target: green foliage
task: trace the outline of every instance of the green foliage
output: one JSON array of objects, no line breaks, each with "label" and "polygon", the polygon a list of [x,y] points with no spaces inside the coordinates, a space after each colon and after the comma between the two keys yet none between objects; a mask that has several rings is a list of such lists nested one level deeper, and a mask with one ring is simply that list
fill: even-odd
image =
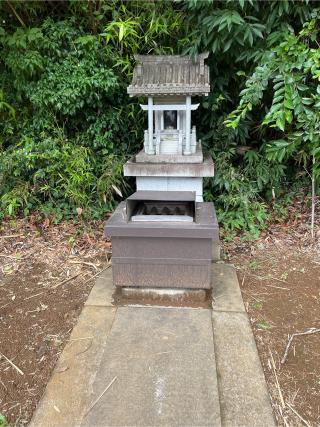
[{"label": "green foliage", "polygon": [[0,114],[7,114],[9,118],[14,119],[15,117],[15,110],[10,104],[5,101],[4,94],[2,90],[0,90]]},{"label": "green foliage", "polygon": [[77,208],[84,209],[84,213],[94,215],[94,211],[89,207],[93,197],[97,198],[95,209],[106,210],[111,208],[116,192],[112,190],[114,186],[122,184],[121,173],[122,159],[109,155],[97,159],[89,148],[77,145],[64,139],[62,135],[55,135],[51,137],[45,137],[36,142],[28,137],[24,137],[21,142],[5,152],[0,160],[0,184],[4,191],[1,201],[4,214],[12,215],[23,209],[25,214],[29,213],[31,209],[37,207],[41,209],[41,203],[46,202],[47,211],[49,206],[55,206],[75,212]]},{"label": "green foliage", "polygon": [[158,52],[172,51],[172,46],[179,37],[182,15],[172,4],[133,2],[127,4],[117,0],[87,3],[62,1],[59,5],[29,2],[9,2],[0,6],[5,17],[0,33],[0,66],[3,77],[3,88],[0,92],[0,123],[2,148],[0,152],[0,217],[22,213],[26,215],[36,208],[59,219],[75,214],[79,207],[83,215],[98,216],[113,208],[115,202],[125,196],[129,188],[122,176],[122,165],[128,157],[139,149],[142,143],[145,117],[136,100],[129,99],[126,92],[136,52]]},{"label": "green foliage", "polygon": [[[89,215],[111,209],[115,194],[111,186],[119,183],[119,171],[113,175],[113,183],[108,177],[109,189],[103,192],[97,188],[103,187],[104,167],[110,167],[112,159],[113,170],[123,163],[123,144],[118,151],[115,147],[116,142],[122,138],[125,144],[127,138],[131,136],[129,131],[125,134],[124,122],[119,115],[114,102],[114,109],[108,108],[121,84],[113,70],[109,52],[95,36],[89,38],[83,35],[82,28],[76,28],[74,20],[55,22],[49,19],[42,24],[41,28],[25,29],[18,28],[12,35],[7,35],[2,38],[3,48],[3,59],[7,72],[5,84],[15,92],[20,102],[22,114],[17,117],[14,136],[4,133],[4,149],[0,155],[1,209],[2,215],[13,215],[23,210],[24,214],[28,214],[32,208],[47,210],[56,207],[63,210],[67,215],[78,207]],[[17,77],[12,81],[7,78],[12,75]],[[91,207],[94,200],[97,208]],[[120,101],[117,108],[122,108]]]},{"label": "green foliage", "polygon": [[285,214],[280,199],[290,186],[310,170],[311,158],[316,158],[311,173],[319,176],[319,49],[317,42],[319,27],[316,2],[291,0],[261,2],[256,0],[190,0],[171,2],[105,0],[86,2],[64,1],[56,2],[8,1],[0,3],[2,18],[0,30],[0,68],[2,77],[0,95],[0,216],[26,214],[35,209],[54,216],[56,220],[74,215],[81,209],[82,215],[100,216],[131,190],[130,183],[122,179],[122,163],[141,148],[146,117],[137,100],[127,97],[126,90],[132,74],[135,54],[186,53],[193,55],[208,50],[212,91],[192,116],[204,148],[215,159],[216,177],[205,182],[205,198],[214,201],[226,235],[230,238],[239,231],[247,230],[247,237],[256,237],[268,218],[270,200],[280,216]]},{"label": "green foliage", "polygon": [[[215,178],[207,181],[205,188],[205,198],[215,202],[219,219],[224,224],[224,234],[227,239],[231,239],[238,230],[247,230],[251,237],[258,237],[260,229],[268,217],[266,204],[259,195],[259,193],[267,181],[271,179],[270,171],[266,169],[264,158],[258,154],[249,152],[245,155],[254,158],[259,157],[257,163],[261,173],[258,180],[251,165],[251,160],[248,161],[248,165],[241,165],[235,162],[236,156],[236,146],[232,141],[228,141],[229,132],[224,129],[224,133],[221,129],[223,143],[218,144],[209,151],[218,166]],[[213,197],[216,192],[217,196]]]},{"label": "green foliage", "polygon": [[0,427],[5,427],[9,426],[9,424],[5,416],[0,413]]},{"label": "green foliage", "polygon": [[[293,130],[295,117],[289,101],[291,81],[286,82],[287,91],[282,91],[278,80],[274,82],[278,91],[274,100],[284,106],[284,114],[276,105],[267,117],[269,104],[273,98],[273,89],[270,85],[269,73],[277,56],[278,75],[280,68],[290,74],[289,69],[296,66],[289,57],[294,53],[296,58],[300,57],[300,69],[296,70],[303,80],[299,84],[309,85],[310,92],[302,96],[309,99],[311,92],[316,93],[316,87],[309,71],[313,67],[316,76],[319,51],[318,47],[311,43],[313,59],[308,62],[308,55],[306,51],[310,39],[303,30],[304,47],[299,50],[292,46],[292,52],[286,52],[285,41],[303,28],[309,28],[305,21],[315,22],[311,29],[313,40],[316,40],[316,3],[304,1],[271,1],[267,2],[249,1],[205,1],[189,0],[185,5],[191,29],[191,41],[184,50],[192,55],[208,49],[211,78],[211,93],[208,99],[204,102],[198,116],[198,128],[202,134],[203,144],[213,157],[216,165],[216,178],[208,182],[206,188],[206,197],[215,201],[219,217],[230,237],[238,229],[246,230],[256,237],[268,216],[268,202],[278,200],[287,189],[289,184],[296,180],[301,167],[307,167],[307,163],[302,158],[301,145],[296,145],[300,158],[289,153],[292,146],[286,135],[289,128],[283,132],[279,127],[284,119]],[[283,50],[283,55],[278,56],[277,50]],[[305,105],[311,115],[310,106]],[[276,98],[283,93],[284,97]]]},{"label": "green foliage", "polygon": [[[231,113],[225,122],[228,127],[236,128],[241,120],[254,108],[260,108],[265,105],[265,114],[261,118],[261,126],[277,129],[280,137],[268,141],[265,148],[266,157],[269,161],[282,163],[291,159],[299,163],[304,167],[312,169],[312,173],[315,178],[320,178],[320,52],[317,42],[318,36],[320,32],[319,25],[320,12],[315,12],[312,20],[304,24],[303,29],[296,35],[290,32],[285,35],[284,40],[280,45],[266,52],[261,59],[261,64],[256,67],[253,73],[246,81],[246,88],[240,92],[240,102],[236,110]],[[271,103],[268,98],[264,100],[264,95],[270,83],[272,87],[272,92]]]}]

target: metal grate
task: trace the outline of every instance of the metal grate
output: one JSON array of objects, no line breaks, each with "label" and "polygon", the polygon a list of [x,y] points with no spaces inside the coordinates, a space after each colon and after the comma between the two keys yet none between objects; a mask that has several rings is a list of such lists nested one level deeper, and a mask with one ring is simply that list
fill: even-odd
[{"label": "metal grate", "polygon": [[167,221],[188,222],[194,222],[194,217],[192,207],[192,203],[188,202],[175,202],[145,201],[141,201],[137,206],[131,218],[132,222],[141,221],[162,221],[169,222]]}]

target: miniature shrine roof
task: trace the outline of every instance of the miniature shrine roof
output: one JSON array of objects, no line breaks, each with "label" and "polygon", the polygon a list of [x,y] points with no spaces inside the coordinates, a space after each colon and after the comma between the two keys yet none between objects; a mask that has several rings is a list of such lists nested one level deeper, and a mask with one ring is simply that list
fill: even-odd
[{"label": "miniature shrine roof", "polygon": [[170,95],[207,95],[210,91],[209,68],[203,61],[208,57],[208,53],[201,53],[194,59],[189,56],[173,55],[134,55],[137,63],[134,69],[132,83],[127,89],[128,95],[133,96]]}]

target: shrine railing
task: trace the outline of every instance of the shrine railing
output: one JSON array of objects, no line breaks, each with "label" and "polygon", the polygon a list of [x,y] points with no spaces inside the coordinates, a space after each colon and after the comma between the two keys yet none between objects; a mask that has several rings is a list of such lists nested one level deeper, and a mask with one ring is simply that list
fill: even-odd
[{"label": "shrine railing", "polygon": [[[180,130],[156,130],[153,134],[153,142],[152,153],[150,153],[149,138],[149,134],[148,130],[144,130],[144,149],[147,154],[182,154],[186,144],[186,136],[184,131]],[[195,153],[197,144],[196,135],[196,128],[194,125],[190,134],[191,149],[191,153]]]}]

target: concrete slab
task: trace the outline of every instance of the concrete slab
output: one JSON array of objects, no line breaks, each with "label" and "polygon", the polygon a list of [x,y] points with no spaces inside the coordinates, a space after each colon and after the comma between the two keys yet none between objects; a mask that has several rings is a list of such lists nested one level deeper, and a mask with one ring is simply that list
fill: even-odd
[{"label": "concrete slab", "polygon": [[211,269],[213,288],[212,292],[213,296],[213,300],[212,304],[213,310],[218,311],[224,311],[245,312],[245,310],[241,293],[236,273],[235,267],[229,264],[217,263],[212,265]]},{"label": "concrete slab", "polygon": [[276,425],[275,423],[265,380],[252,331],[246,313],[213,311],[213,330],[218,376],[222,425],[226,427],[230,426],[271,427]]},{"label": "concrete slab", "polygon": [[38,407],[30,424],[30,427],[71,427],[80,425],[84,409],[88,406],[92,384],[94,380],[103,355],[103,350],[116,313],[116,309],[108,307],[92,307],[86,306],[83,310],[73,331],[69,341],[60,357],[54,372],[48,384],[43,397]]},{"label": "concrete slab", "polygon": [[213,240],[212,245],[212,261],[215,262],[220,261],[221,257],[221,251],[220,242],[215,240]]},{"label": "concrete slab", "polygon": [[[105,271],[96,282],[68,343],[64,350],[29,427],[64,427],[146,426],[218,426],[269,427],[275,424],[264,377],[249,321],[244,311],[238,283],[233,266],[223,264],[214,264],[211,271],[217,277],[215,293],[218,297],[213,311],[205,309],[151,308],[124,307],[117,309],[111,306],[113,289],[111,268]],[[117,379],[87,414],[88,409],[116,375]]]},{"label": "concrete slab", "polygon": [[102,272],[98,277],[93,287],[85,304],[85,306],[94,306],[113,307],[113,295],[116,290],[113,284],[112,271],[111,267]]},{"label": "concrete slab", "polygon": [[191,191],[196,193],[196,202],[203,202],[203,178],[195,177],[172,177],[136,176],[136,187],[137,191],[153,191],[180,192]]},{"label": "concrete slab", "polygon": [[135,161],[138,163],[203,163],[203,156],[202,149],[198,148],[195,153],[189,155],[177,154],[162,154],[152,155],[145,153],[145,150],[141,150],[135,157]]},{"label": "concrete slab", "polygon": [[214,164],[211,157],[206,157],[202,163],[154,163],[136,162],[134,157],[124,164],[124,176],[133,176],[137,177],[140,176],[175,177],[210,177],[214,176]]},{"label": "concrete slab", "polygon": [[87,427],[112,426],[220,426],[220,412],[215,363],[210,310],[202,310],[122,307],[118,309],[117,315],[107,342],[107,347],[93,387],[92,403],[100,395],[115,376],[116,380],[110,388],[87,415],[82,424]]}]

